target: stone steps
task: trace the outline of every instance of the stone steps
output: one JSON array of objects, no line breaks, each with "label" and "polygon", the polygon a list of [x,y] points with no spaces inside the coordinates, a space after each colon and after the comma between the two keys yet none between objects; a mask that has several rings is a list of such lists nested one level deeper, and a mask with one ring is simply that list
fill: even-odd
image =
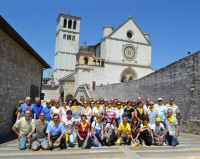
[{"label": "stone steps", "polygon": [[180,145],[176,146],[177,147],[163,146],[139,146],[134,148],[130,146],[117,146],[107,147],[107,146],[99,148],[92,147],[91,149],[87,149],[87,150],[79,148],[76,144],[74,148],[69,148],[65,150],[60,150],[58,146],[52,151],[46,151],[40,150],[36,152],[34,152],[30,150],[26,150],[22,151],[18,150],[18,145],[17,140],[15,140],[0,145],[0,158],[16,159],[21,158],[29,159],[42,158],[49,158],[47,159],[56,158],[62,158],[62,156],[65,156],[65,158],[82,159],[91,158],[89,159],[97,158],[101,159],[112,158],[112,157],[118,159],[133,158],[130,156],[134,156],[135,159],[140,158],[145,158],[149,159],[158,158],[177,158],[186,158],[190,157],[197,158],[200,156],[200,136],[184,134],[181,134],[180,138],[179,136]]}]

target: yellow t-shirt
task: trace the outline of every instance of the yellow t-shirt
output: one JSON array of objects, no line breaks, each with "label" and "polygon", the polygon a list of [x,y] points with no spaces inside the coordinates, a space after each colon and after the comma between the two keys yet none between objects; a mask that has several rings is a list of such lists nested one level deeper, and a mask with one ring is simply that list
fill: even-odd
[{"label": "yellow t-shirt", "polygon": [[127,131],[131,131],[131,127],[129,123],[126,124],[126,126],[122,123],[124,122],[120,123],[118,130],[121,131],[122,135],[123,134],[127,133]]},{"label": "yellow t-shirt", "polygon": [[15,123],[14,127],[17,128],[21,136],[22,135],[28,135],[33,127],[34,129],[35,127],[35,123],[33,119],[31,119],[27,121],[25,118],[26,117],[24,117],[20,119]]}]

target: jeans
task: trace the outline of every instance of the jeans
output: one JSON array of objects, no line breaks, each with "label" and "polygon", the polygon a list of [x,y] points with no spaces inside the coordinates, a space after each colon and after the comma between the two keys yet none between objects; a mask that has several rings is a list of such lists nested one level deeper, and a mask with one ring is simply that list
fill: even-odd
[{"label": "jeans", "polygon": [[66,133],[66,143],[74,144],[73,143],[75,142],[76,138],[76,132],[73,130],[71,134]]},{"label": "jeans", "polygon": [[164,133],[165,132],[161,130],[157,132],[158,137],[159,136],[162,136]]},{"label": "jeans", "polygon": [[174,147],[179,144],[179,142],[177,138],[175,137],[177,136],[170,136],[168,132],[166,138],[166,143],[169,145]]},{"label": "jeans", "polygon": [[28,147],[26,147],[27,141],[27,135],[26,137],[25,135],[21,137],[19,143],[19,148],[20,150],[24,150]]},{"label": "jeans", "polygon": [[[98,141],[95,143],[95,140],[93,136],[92,139],[92,145],[96,147],[101,147],[102,146],[102,142],[101,139],[102,135],[100,134],[95,134],[96,137]],[[105,138],[105,136],[103,137]],[[105,140],[106,139],[104,139],[104,140]]]}]

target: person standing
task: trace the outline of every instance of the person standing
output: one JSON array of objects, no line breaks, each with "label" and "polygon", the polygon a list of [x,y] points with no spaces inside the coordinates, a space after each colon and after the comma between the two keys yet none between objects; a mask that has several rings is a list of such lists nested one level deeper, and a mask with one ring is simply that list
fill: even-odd
[{"label": "person standing", "polygon": [[78,99],[74,99],[72,103],[72,108],[71,109],[72,113],[72,117],[73,117],[76,123],[78,123],[80,121],[82,112],[82,106],[80,106],[77,100]]},{"label": "person standing", "polygon": [[40,113],[42,112],[43,106],[41,103],[41,101],[39,97],[37,97],[36,96],[35,101],[34,107],[36,115],[36,119],[40,119]]},{"label": "person standing", "polygon": [[108,122],[112,122],[110,121],[114,118],[116,118],[116,110],[113,106],[112,108],[112,104],[113,103],[109,102],[106,109],[106,117],[108,118]]},{"label": "person standing", "polygon": [[31,117],[31,110],[29,109],[27,109],[23,112],[25,113],[25,117],[23,117],[16,121],[16,122],[12,128],[12,129],[17,136],[19,143],[19,149],[21,150],[25,150],[27,147],[27,142],[30,146],[32,134],[34,133],[35,129],[35,123],[33,119]]},{"label": "person standing", "polygon": [[155,122],[156,114],[156,110],[154,104],[154,102],[152,101],[149,102],[149,107],[147,109],[147,116],[148,114],[150,124],[154,124]]},{"label": "person standing", "polygon": [[175,103],[174,101],[174,97],[171,96],[169,99],[169,103],[166,105],[166,109],[168,109],[166,111],[169,109],[171,108],[173,112],[173,116],[175,116],[176,117],[179,111],[178,107]]},{"label": "person standing", "polygon": [[91,123],[90,122],[92,117],[92,112],[88,101],[85,100],[83,103],[82,114],[85,114],[87,118],[87,122]]},{"label": "person standing", "polygon": [[144,107],[145,111],[146,110],[150,107],[150,102],[151,100],[148,96],[146,99],[146,102],[143,107]]},{"label": "person standing", "polygon": [[54,100],[56,101],[54,102],[55,106],[52,106],[51,109],[50,116],[51,114],[51,119],[53,119],[53,115],[55,114],[59,114],[59,118],[60,116],[60,105],[58,100]]},{"label": "person standing", "polygon": [[121,123],[122,121],[123,116],[124,112],[124,110],[121,104],[122,103],[118,101],[117,103],[116,112],[116,117],[118,121],[118,123]]},{"label": "person standing", "polygon": [[127,101],[127,106],[124,110],[124,115],[128,117],[128,122],[131,123],[133,118],[134,118],[134,108],[132,106],[132,102],[131,101]]},{"label": "person standing", "polygon": [[25,101],[26,102],[22,104],[18,110],[17,119],[18,120],[22,117],[26,116],[25,115],[25,112],[28,108],[31,112],[31,117],[32,119],[36,119],[36,115],[35,111],[34,106],[31,102],[31,98],[30,97],[26,97]]},{"label": "person standing", "polygon": [[164,124],[165,123],[166,115],[166,106],[164,105],[163,98],[158,98],[158,104],[154,105],[156,106],[156,110],[155,111],[156,117],[160,117],[162,121],[160,121]]},{"label": "person standing", "polygon": [[42,111],[41,112],[45,114],[45,117],[48,122],[50,122],[51,118],[51,113],[50,115],[51,109],[51,104],[50,106],[51,101],[49,100],[47,100],[46,103],[46,107],[43,107]]},{"label": "person standing", "polygon": [[143,120],[146,115],[147,115],[146,111],[143,107],[143,103],[140,99],[137,103],[138,106],[137,107],[135,110],[135,118],[137,118],[137,120],[141,123],[143,123]]}]

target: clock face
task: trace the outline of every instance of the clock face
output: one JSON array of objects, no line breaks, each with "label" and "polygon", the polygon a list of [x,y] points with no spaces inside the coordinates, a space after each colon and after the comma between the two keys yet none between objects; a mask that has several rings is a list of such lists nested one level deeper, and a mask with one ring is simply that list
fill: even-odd
[{"label": "clock face", "polygon": [[124,55],[127,60],[133,60],[134,59],[136,54],[136,50],[131,46],[127,46],[124,50]]}]

